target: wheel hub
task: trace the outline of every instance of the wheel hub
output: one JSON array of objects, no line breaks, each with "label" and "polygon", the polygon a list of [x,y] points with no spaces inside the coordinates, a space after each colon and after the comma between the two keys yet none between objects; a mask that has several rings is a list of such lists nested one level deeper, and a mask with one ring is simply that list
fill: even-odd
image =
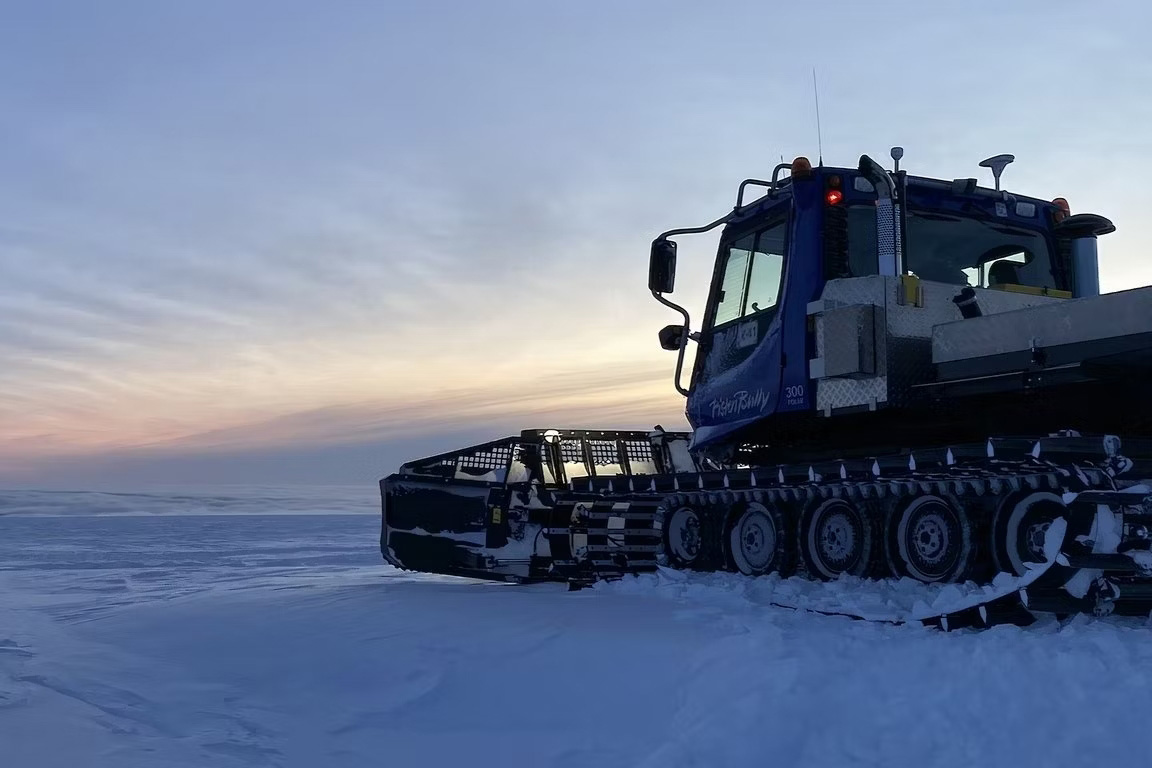
[{"label": "wheel hub", "polygon": [[692,562],[698,557],[701,548],[700,519],[692,509],[680,508],[673,514],[670,521],[668,541],[671,553],[684,562]]},{"label": "wheel hub", "polygon": [[744,516],[739,525],[739,537],[741,554],[743,558],[752,569],[757,570],[765,568],[770,565],[776,549],[776,536],[774,526],[764,513],[754,512]]},{"label": "wheel hub", "polygon": [[1051,525],[1051,521],[1041,521],[1033,524],[1027,527],[1025,534],[1025,544],[1028,554],[1040,561],[1044,560],[1045,553],[1044,546],[1047,532]]},{"label": "wheel hub", "polygon": [[953,581],[964,576],[972,564],[971,527],[961,507],[944,497],[929,494],[912,499],[899,514],[899,522],[894,533],[897,539],[899,557],[908,576],[923,582]]},{"label": "wheel hub", "polygon": [[1052,521],[1064,514],[1066,508],[1061,498],[1054,493],[1043,491],[1010,497],[1000,508],[994,530],[994,544],[998,568],[1021,575],[1025,574],[1030,563],[1044,562],[1045,558],[1045,541]]},{"label": "wheel hub", "polygon": [[932,565],[939,564],[948,548],[948,527],[946,522],[938,513],[929,513],[922,516],[917,520],[913,530],[912,540],[918,557],[927,564]]},{"label": "wheel hub", "polygon": [[846,561],[852,556],[855,546],[855,531],[851,521],[843,513],[836,513],[826,518],[821,527],[819,540],[821,551],[825,558],[834,563],[841,563]]}]

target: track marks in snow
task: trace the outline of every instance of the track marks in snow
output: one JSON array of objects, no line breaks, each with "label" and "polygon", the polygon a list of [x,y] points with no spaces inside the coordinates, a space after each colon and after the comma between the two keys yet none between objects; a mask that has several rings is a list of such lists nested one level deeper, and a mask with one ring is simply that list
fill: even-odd
[{"label": "track marks in snow", "polygon": [[380,697],[388,702],[385,706],[356,712],[342,719],[341,723],[329,728],[327,732],[331,735],[337,737],[365,730],[378,730],[390,727],[397,720],[397,716],[418,708],[422,702],[434,702],[443,682],[443,675],[427,666],[410,671],[385,683],[381,688]]},{"label": "track marks in snow", "polygon": [[98,720],[105,727],[117,733],[137,733],[142,729],[150,735],[159,735],[167,737],[177,737],[183,734],[169,726],[153,714],[157,709],[155,704],[129,690],[93,681],[81,681],[77,684],[67,683],[39,674],[29,674],[15,678],[20,682],[32,684],[72,699],[97,710],[107,716]]},{"label": "track marks in snow", "polygon": [[18,680],[0,666],[0,710],[22,706],[28,699],[28,685]]},{"label": "track marks in snow", "polygon": [[282,734],[260,723],[257,718],[268,714],[251,712],[242,708],[210,716],[210,726],[201,725],[196,738],[202,749],[211,754],[232,758],[244,766],[279,766],[283,764],[283,752],[273,745],[280,740]]},{"label": "track marks in snow", "polygon": [[698,651],[677,677],[676,709],[667,722],[667,738],[638,764],[643,768],[703,767],[721,764],[735,745],[752,757],[771,755],[775,763],[782,765],[796,764],[790,757],[797,750],[766,724],[780,721],[782,710],[793,710],[799,701],[800,665],[796,658],[779,652],[780,633],[762,635],[746,631],[711,642]]},{"label": "track marks in snow", "polygon": [[226,741],[204,744],[203,748],[208,752],[233,758],[248,766],[278,764],[281,754],[278,750],[260,746],[255,744],[250,744]]},{"label": "track marks in snow", "polygon": [[0,654],[4,654],[12,656],[29,656],[33,655],[33,651],[25,646],[20,645],[17,641],[9,639],[0,639]]},{"label": "track marks in snow", "polygon": [[[61,708],[41,699],[44,693],[66,699],[91,711],[86,719],[127,744],[135,745],[133,752],[149,753],[157,747],[148,745],[180,744],[184,752],[202,750],[207,758],[196,763],[209,765],[274,766],[282,765],[280,750],[274,745],[283,735],[259,722],[264,713],[254,713],[237,701],[189,698],[175,690],[164,691],[164,695],[149,700],[132,690],[91,679],[88,674],[68,675],[68,683],[62,680],[67,673],[61,672],[60,677],[40,674],[24,674],[14,679],[25,688],[18,705],[28,704],[37,699],[50,710],[57,711]],[[119,678],[114,667],[107,671]]]}]

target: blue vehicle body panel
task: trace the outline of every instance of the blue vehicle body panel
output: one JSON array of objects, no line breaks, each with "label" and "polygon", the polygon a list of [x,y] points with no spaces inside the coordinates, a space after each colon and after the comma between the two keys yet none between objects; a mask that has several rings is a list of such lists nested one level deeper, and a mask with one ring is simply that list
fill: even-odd
[{"label": "blue vehicle body panel", "polygon": [[823,182],[818,176],[812,183],[795,185],[794,229],[797,234],[789,268],[791,275],[786,284],[787,303],[780,312],[784,317],[784,357],[782,369],[781,396],[776,412],[806,411],[812,407],[812,388],[809,376],[809,360],[814,354],[814,341],[808,331],[807,306],[822,294],[825,283],[823,252]]},{"label": "blue vehicle body panel", "polygon": [[[719,441],[773,413],[806,410],[811,407],[808,365],[810,342],[807,330],[807,304],[819,296],[824,283],[821,253],[822,197],[823,183],[817,178],[793,186],[782,290],[776,311],[763,319],[754,315],[725,325],[716,331],[706,330],[707,351],[699,365],[687,404],[687,416],[694,429],[692,448],[697,449]],[[786,199],[759,209],[759,213],[790,202]]]}]

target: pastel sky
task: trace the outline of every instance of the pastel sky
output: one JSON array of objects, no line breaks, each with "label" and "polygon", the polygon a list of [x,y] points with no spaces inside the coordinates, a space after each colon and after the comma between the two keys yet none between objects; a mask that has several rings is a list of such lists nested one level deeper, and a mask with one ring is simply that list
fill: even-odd
[{"label": "pastel sky", "polygon": [[[657,348],[656,330],[676,318],[645,292],[647,244],[662,229],[702,224],[728,210],[740,179],[767,174],[782,157],[817,153],[811,71],[818,68],[825,162],[842,165],[901,143],[910,172],[947,178],[983,175],[976,162],[999,151],[1017,154],[1005,185],[1026,195],[1068,197],[1075,211],[1108,214],[1119,228],[1101,244],[1105,291],[1152,283],[1152,240],[1144,197],[1152,171],[1152,7],[1144,2],[727,2],[313,2],[257,0],[41,2],[0,5],[0,487],[137,487],[158,483],[371,482],[409,458],[538,426],[620,427],[683,426],[683,403],[670,386],[673,357]],[[700,314],[716,241],[703,238],[682,248],[677,296]]]}]

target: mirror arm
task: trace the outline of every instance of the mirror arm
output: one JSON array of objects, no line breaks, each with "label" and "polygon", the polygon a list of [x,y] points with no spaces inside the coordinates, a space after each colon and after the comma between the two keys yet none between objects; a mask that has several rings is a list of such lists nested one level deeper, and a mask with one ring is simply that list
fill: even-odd
[{"label": "mirror arm", "polygon": [[674,378],[674,384],[677,391],[685,397],[689,397],[689,391],[681,385],[681,379],[686,349],[690,334],[690,319],[688,311],[683,307],[667,299],[654,290],[651,295],[660,303],[678,312],[683,317],[683,324],[678,351],[678,356]]},{"label": "mirror arm", "polygon": [[[679,313],[683,319],[683,329],[680,341],[674,383],[676,390],[685,397],[689,397],[689,390],[682,386],[681,380],[687,343],[691,336],[690,329],[690,319],[688,311],[683,307],[667,299],[657,291],[652,291],[653,297],[660,303]],[[699,234],[707,232],[730,221],[738,215],[739,210],[734,210],[706,225],[700,227],[672,229],[660,234],[654,241],[666,240],[672,236],[690,234]]]},{"label": "mirror arm", "polygon": [[673,236],[687,234],[698,234],[707,232],[715,228],[728,222],[736,216],[737,211],[733,211],[703,227],[673,229],[660,234],[655,241],[665,240]]}]

